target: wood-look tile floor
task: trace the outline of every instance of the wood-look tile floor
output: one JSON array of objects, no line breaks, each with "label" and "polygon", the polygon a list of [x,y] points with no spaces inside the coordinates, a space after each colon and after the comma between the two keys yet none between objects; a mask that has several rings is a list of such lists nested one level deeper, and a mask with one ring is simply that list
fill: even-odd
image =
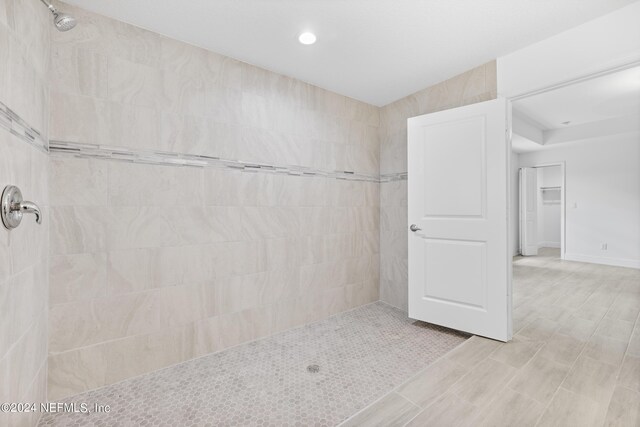
[{"label": "wood-look tile floor", "polygon": [[566,261],[560,261],[558,249],[542,249],[539,256],[514,259],[513,274],[514,340],[506,344],[474,336],[394,390],[345,422],[345,426],[632,426],[640,426],[640,270]]}]

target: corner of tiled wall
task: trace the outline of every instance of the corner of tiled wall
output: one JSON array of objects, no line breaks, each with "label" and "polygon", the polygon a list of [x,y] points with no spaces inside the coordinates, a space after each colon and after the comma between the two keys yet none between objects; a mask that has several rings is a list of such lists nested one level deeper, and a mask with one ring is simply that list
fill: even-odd
[{"label": "corner of tiled wall", "polygon": [[407,118],[493,99],[497,96],[496,62],[492,61],[382,107],[380,111],[380,174],[381,178],[380,193],[380,300],[406,311],[408,302],[407,289],[408,285],[407,184],[406,178],[407,166]]},{"label": "corner of tiled wall", "polygon": [[[55,400],[311,322],[379,299],[379,108],[117,21],[66,5],[80,22],[73,31],[52,34],[51,157],[51,237],[49,365],[49,397]],[[78,150],[75,157],[63,153],[55,147]],[[184,159],[192,161],[191,166],[175,166]]]}]

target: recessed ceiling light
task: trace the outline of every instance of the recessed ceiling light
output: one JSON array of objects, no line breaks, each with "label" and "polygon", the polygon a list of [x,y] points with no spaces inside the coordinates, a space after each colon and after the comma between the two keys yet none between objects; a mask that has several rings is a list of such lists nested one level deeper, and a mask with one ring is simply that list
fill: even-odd
[{"label": "recessed ceiling light", "polygon": [[315,43],[316,41],[316,35],[310,32],[306,32],[299,35],[299,42],[305,45],[310,45]]}]

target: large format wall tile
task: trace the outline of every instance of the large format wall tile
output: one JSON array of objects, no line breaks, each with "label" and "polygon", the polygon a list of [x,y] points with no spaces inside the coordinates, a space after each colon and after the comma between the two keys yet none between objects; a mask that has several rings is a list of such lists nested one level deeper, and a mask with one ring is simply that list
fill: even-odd
[{"label": "large format wall tile", "polygon": [[[0,225],[0,402],[46,402],[47,353],[49,208],[48,185],[48,155],[36,145],[47,140],[49,117],[48,87],[50,54],[50,14],[39,2],[2,0],[0,6],[0,102],[20,117],[39,137],[32,144],[0,127],[0,192],[7,185],[18,185],[25,198],[38,203],[42,213],[42,225],[36,225],[33,215],[25,215],[20,227],[10,231]],[[32,426],[37,423],[40,413],[0,413],[0,425]]]},{"label": "large format wall tile", "polygon": [[[374,176],[379,175],[379,109],[295,80],[122,23],[65,5],[82,22],[73,32],[53,34],[52,140],[97,145],[123,150],[198,155],[276,167],[316,169],[320,176],[304,176],[227,168],[166,166],[55,155],[51,162],[52,223],[51,232],[50,356],[49,387],[52,400],[298,326],[378,299],[379,267],[379,182],[336,179],[325,175],[339,171]],[[76,364],[82,371],[76,376],[72,369]]]}]

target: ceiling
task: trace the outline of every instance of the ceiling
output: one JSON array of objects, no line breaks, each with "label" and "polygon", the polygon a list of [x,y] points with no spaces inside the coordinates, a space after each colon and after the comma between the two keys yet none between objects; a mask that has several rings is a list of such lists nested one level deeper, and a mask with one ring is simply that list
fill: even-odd
[{"label": "ceiling", "polygon": [[[514,120],[514,135],[512,141],[514,151],[519,152],[536,151],[557,143],[623,133],[637,132],[640,127],[640,66],[627,69],[559,88],[513,102]],[[525,126],[518,126],[518,119],[525,122]]]},{"label": "ceiling", "polygon": [[[180,1],[140,0],[66,0],[71,4],[181,40],[378,106],[384,105],[452,76],[634,2],[634,0],[293,0],[184,0]],[[315,45],[305,46],[298,43],[297,36],[304,31],[313,31],[319,39]]]},{"label": "ceiling", "polygon": [[640,66],[628,69],[561,88],[513,102],[513,109],[538,124],[541,129],[545,130],[562,128],[568,126],[562,123],[569,121],[569,126],[604,120],[630,114],[640,115]]}]

